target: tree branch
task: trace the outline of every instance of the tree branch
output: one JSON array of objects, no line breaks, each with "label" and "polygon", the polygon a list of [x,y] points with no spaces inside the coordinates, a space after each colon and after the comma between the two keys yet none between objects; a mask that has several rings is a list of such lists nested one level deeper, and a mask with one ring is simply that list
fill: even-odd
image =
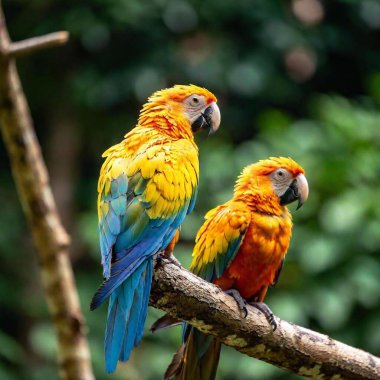
[{"label": "tree branch", "polygon": [[273,332],[263,314],[253,307],[249,307],[249,314],[244,319],[234,300],[214,285],[204,281],[191,273],[163,259],[162,263],[155,272],[150,301],[151,305],[167,312],[171,315],[186,321],[205,333],[217,337],[225,344],[234,348],[240,352],[275,365],[299,375],[318,380],[326,379],[337,380],[348,379],[357,380],[380,379],[380,359],[368,353],[334,340],[329,337],[276,318],[278,325],[277,331]]},{"label": "tree branch", "polygon": [[29,54],[38,50],[58,46],[65,44],[68,40],[69,36],[68,32],[64,31],[60,31],[58,32],[52,33],[42,36],[30,38],[22,41],[16,42],[11,43],[8,50],[8,54],[13,57],[20,57],[18,56]]},{"label": "tree branch", "polygon": [[38,255],[43,287],[58,339],[58,354],[60,370],[60,377],[65,380],[94,380],[91,367],[90,354],[84,331],[84,319],[81,311],[68,251],[70,239],[63,227],[56,208],[49,182],[49,177],[32,123],[29,108],[20,83],[14,60],[9,54],[13,49],[13,53],[29,52],[36,49],[55,45],[58,39],[46,38],[40,37],[37,42],[31,40],[12,45],[6,27],[4,16],[0,4],[0,127],[10,159],[13,174],[24,211],[28,220]]}]

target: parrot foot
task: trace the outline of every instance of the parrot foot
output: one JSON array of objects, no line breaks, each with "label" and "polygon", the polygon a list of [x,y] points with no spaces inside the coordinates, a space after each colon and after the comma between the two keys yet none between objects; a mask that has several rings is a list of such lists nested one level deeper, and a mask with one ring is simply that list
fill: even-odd
[{"label": "parrot foot", "polygon": [[263,302],[251,302],[249,304],[257,309],[263,313],[268,322],[272,328],[273,332],[277,329],[277,325],[278,326],[273,313],[269,307]]},{"label": "parrot foot", "polygon": [[238,290],[234,289],[230,289],[226,291],[225,292],[225,293],[233,297],[238,305],[239,309],[244,313],[244,318],[246,318],[248,314],[247,303],[247,302],[241,295]]},{"label": "parrot foot", "polygon": [[155,259],[155,263],[154,268],[155,270],[162,265],[163,265],[165,259],[171,263],[175,265],[180,268],[182,268],[182,266],[180,262],[172,255],[168,256],[166,255],[165,251],[162,251],[158,253]]},{"label": "parrot foot", "polygon": [[155,270],[161,266],[163,261],[163,257],[159,254],[158,254],[155,259],[154,264],[154,270]]},{"label": "parrot foot", "polygon": [[167,260],[171,262],[173,264],[180,268],[182,268],[182,266],[179,260],[177,259],[172,255],[171,255],[167,257]]}]

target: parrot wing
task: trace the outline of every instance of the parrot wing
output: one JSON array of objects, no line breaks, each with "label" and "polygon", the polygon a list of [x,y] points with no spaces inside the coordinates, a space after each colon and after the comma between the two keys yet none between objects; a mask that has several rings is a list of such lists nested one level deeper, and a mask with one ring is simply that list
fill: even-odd
[{"label": "parrot wing", "polygon": [[[247,232],[251,219],[251,214],[244,203],[231,201],[208,212],[205,217],[206,221],[200,229],[197,235],[193,255],[193,260],[190,270],[200,277],[210,282],[221,276],[233,260],[237,253]],[[221,345],[220,341],[210,336],[205,335],[188,324],[183,323],[183,344],[174,356],[165,374],[165,380],[173,376],[179,379],[215,379],[216,371],[220,353]],[[153,329],[158,330],[173,325],[176,321],[165,315],[153,325]]]},{"label": "parrot wing", "polygon": [[102,168],[98,187],[99,195],[98,201],[99,231],[103,271],[105,282],[98,291],[92,302],[92,308],[99,306],[124,279],[139,266],[146,256],[153,255],[167,246],[185,217],[194,205],[198,181],[198,159],[197,152],[191,144],[185,140],[179,140],[170,147],[160,144],[152,144],[148,146],[143,146],[134,157],[124,157],[112,148],[104,154],[108,156]]},{"label": "parrot wing", "polygon": [[243,240],[251,220],[251,214],[243,202],[229,202],[208,212],[205,217],[206,221],[198,232],[194,249],[192,265],[190,269],[200,277],[212,283],[215,278],[219,278],[230,264],[236,255]]}]

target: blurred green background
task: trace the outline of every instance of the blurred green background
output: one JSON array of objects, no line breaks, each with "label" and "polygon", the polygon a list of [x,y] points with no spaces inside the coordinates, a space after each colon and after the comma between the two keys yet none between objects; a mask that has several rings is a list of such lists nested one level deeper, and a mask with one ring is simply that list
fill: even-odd
[{"label": "blurred green background", "polygon": [[[50,173],[55,195],[66,227],[73,236],[72,259],[84,313],[87,319],[93,364],[97,379],[159,380],[180,341],[179,329],[175,329],[152,336],[149,331],[129,362],[112,375],[105,374],[102,350],[106,308],[90,313],[88,306],[93,293],[102,280],[97,236],[96,185],[103,151],[120,140],[134,126],[141,106],[152,91],[178,83],[206,86],[218,96],[223,125],[215,136],[199,135],[201,180],[198,202],[183,226],[181,243],[175,251],[186,267],[190,260],[193,239],[206,211],[231,197],[234,180],[244,165],[272,155],[291,156],[306,168],[311,193],[308,203],[294,215],[294,235],[279,284],[267,294],[267,303],[280,318],[309,327],[346,343],[380,355],[380,41],[380,2],[370,0],[320,1],[314,0],[274,1],[222,0],[82,0],[6,0],[3,4],[12,38],[16,40],[62,29],[68,30],[72,38],[67,46],[42,52],[19,60],[18,66]],[[1,141],[0,146],[0,198],[2,202],[0,222],[0,376],[1,380],[24,379],[32,380],[57,379],[55,340],[40,283],[36,257],[11,176],[8,159]],[[225,348],[222,353],[218,375],[219,380],[272,379],[296,379],[293,375]],[[150,309],[147,328],[161,312]]]}]

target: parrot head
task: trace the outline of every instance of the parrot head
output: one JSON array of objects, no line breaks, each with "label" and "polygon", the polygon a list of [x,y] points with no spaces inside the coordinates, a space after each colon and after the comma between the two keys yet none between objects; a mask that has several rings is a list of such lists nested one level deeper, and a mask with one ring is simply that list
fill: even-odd
[{"label": "parrot head", "polygon": [[304,174],[304,170],[300,165],[290,158],[280,157],[272,157],[246,167],[240,177],[235,188],[235,194],[251,192],[257,195],[261,198],[265,197],[267,201],[274,196],[280,206],[284,206],[298,200],[297,210],[307,201],[309,191],[307,179]]},{"label": "parrot head", "polygon": [[271,161],[274,161],[273,171],[269,174],[273,188],[280,200],[280,205],[286,205],[298,200],[297,210],[307,201],[309,191],[307,179],[306,179],[303,168],[290,158],[285,158],[281,157],[279,158],[272,158]]},{"label": "parrot head", "polygon": [[[216,96],[206,89],[193,85],[175,85],[173,87],[157,91],[150,96],[147,103],[144,106],[140,115],[140,123],[144,121],[147,116],[153,116],[164,117],[171,126],[179,127],[179,121],[184,122],[191,127],[192,132],[196,132],[200,130],[207,129],[209,133],[213,133],[217,131],[219,127],[221,118],[220,111],[216,103],[217,101]],[[163,126],[159,122],[158,127]]]}]

